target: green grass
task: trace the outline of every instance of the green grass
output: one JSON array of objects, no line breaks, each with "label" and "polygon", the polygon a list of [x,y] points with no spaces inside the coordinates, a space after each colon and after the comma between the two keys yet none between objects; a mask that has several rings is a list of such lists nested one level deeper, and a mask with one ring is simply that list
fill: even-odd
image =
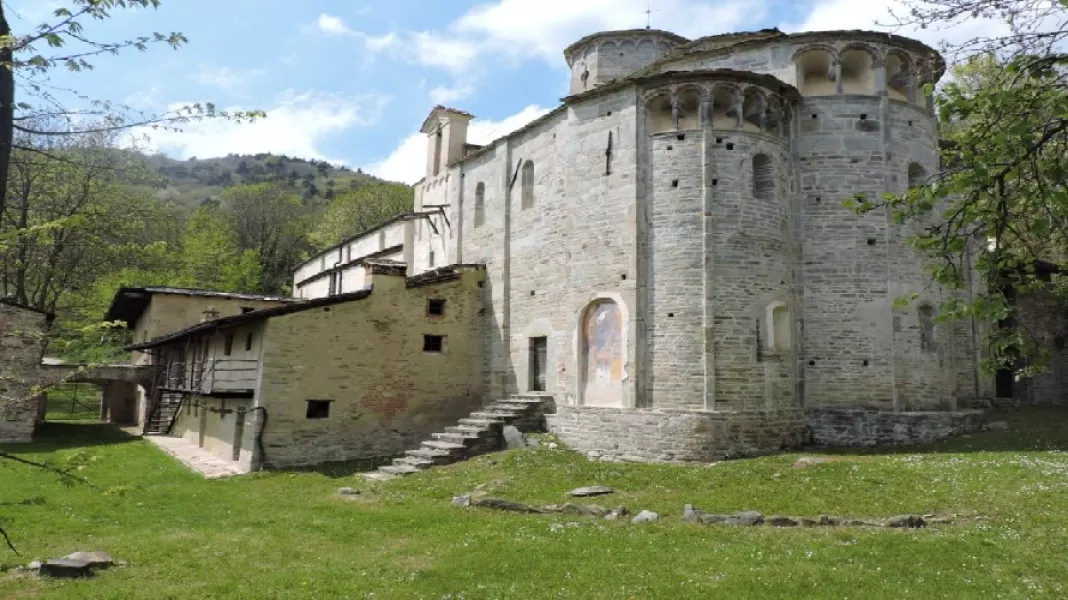
[{"label": "green grass", "polygon": [[76,421],[99,420],[100,416],[101,390],[97,386],[84,384],[68,384],[55,386],[49,389],[47,393],[46,412],[45,419],[51,421]]},{"label": "green grass", "polygon": [[[1068,410],[1036,410],[998,416],[1014,423],[1011,431],[986,433],[929,447],[887,452],[832,453],[833,462],[799,470],[791,467],[799,453],[701,466],[630,465],[590,462],[570,451],[539,449],[496,454],[400,480],[368,485],[345,464],[304,471],[263,473],[217,481],[201,480],[147,443],[100,424],[48,424],[33,446],[5,447],[27,458],[60,460],[87,452],[96,458],[80,472],[97,487],[65,487],[48,474],[9,463],[0,469],[0,517],[24,556],[0,552],[0,569],[78,550],[105,550],[130,564],[82,581],[46,581],[0,572],[0,597],[27,598],[726,598],[1059,598],[1068,592]],[[772,514],[884,517],[902,513],[961,515],[956,523],[922,530],[730,528],[687,524],[679,519],[685,502],[714,513],[750,509]],[[577,517],[506,514],[450,506],[450,498],[481,485],[491,494],[525,502],[563,503],[567,489],[592,483],[614,486],[618,493],[591,501],[664,514],[662,522],[640,525]],[[360,499],[350,502],[335,495],[341,485],[365,490]]]}]

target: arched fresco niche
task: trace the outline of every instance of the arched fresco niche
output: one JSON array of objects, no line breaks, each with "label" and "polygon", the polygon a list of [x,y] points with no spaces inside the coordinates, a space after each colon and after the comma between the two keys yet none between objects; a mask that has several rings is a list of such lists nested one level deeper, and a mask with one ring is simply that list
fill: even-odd
[{"label": "arched fresco niche", "polygon": [[763,131],[764,129],[767,107],[765,99],[762,93],[755,88],[751,88],[745,92],[742,108],[743,120],[743,130],[754,131]]},{"label": "arched fresco niche", "polygon": [[610,299],[598,299],[589,305],[582,313],[579,332],[580,370],[582,381],[582,404],[594,406],[622,406],[625,353],[623,345],[625,323],[619,305]]},{"label": "arched fresco niche", "polygon": [[737,129],[739,124],[738,112],[740,108],[739,103],[739,92],[734,88],[728,86],[720,85],[715,88],[713,96],[712,117],[714,129]]},{"label": "arched fresco niche", "polygon": [[673,130],[672,106],[670,97],[666,94],[660,94],[647,101],[646,106],[646,128],[648,134],[655,134]]},{"label": "arched fresco niche", "polygon": [[700,128],[700,113],[701,97],[698,90],[691,88],[681,90],[678,98],[679,106],[678,129],[683,130],[691,130]]},{"label": "arched fresco niche", "polygon": [[885,63],[887,82],[888,96],[892,99],[908,102],[911,94],[910,89],[912,86],[912,78],[910,74],[909,62],[906,56],[898,52],[892,52],[887,55]]},{"label": "arched fresco niche", "polygon": [[866,48],[855,47],[847,50],[841,54],[841,65],[842,93],[847,94],[875,94],[875,86],[873,66],[874,62],[873,54]]},{"label": "arched fresco niche", "polygon": [[802,52],[796,59],[798,88],[802,95],[833,95],[837,93],[833,60],[831,53],[827,49],[817,48]]}]

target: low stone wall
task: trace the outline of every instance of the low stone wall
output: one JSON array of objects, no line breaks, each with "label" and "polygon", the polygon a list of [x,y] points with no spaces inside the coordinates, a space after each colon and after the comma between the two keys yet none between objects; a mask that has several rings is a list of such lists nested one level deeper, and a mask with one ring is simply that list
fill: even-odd
[{"label": "low stone wall", "polygon": [[906,412],[896,412],[857,408],[817,408],[806,409],[806,416],[813,443],[818,445],[848,447],[862,447],[923,444],[949,437],[978,431],[984,422],[984,412],[979,410]]},{"label": "low stone wall", "polygon": [[608,460],[672,462],[708,462],[726,458],[759,455],[805,444],[807,437],[805,417],[801,411],[702,411],[678,409],[647,409],[558,406],[556,414],[546,415],[548,429],[570,447],[583,452],[592,458]]}]

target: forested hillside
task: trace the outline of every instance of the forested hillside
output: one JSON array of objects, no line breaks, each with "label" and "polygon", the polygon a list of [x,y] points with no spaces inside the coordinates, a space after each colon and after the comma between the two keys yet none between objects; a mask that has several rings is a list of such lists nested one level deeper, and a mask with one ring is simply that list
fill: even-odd
[{"label": "forested hillside", "polygon": [[77,360],[105,359],[123,340],[123,333],[99,323],[117,287],[159,285],[259,293],[288,294],[294,266],[316,251],[412,208],[412,188],[326,163],[266,154],[180,161],[160,155],[149,156],[117,148],[116,139],[107,133],[56,140],[23,138],[12,155],[8,197],[0,216],[0,295],[58,314],[58,330],[50,352]]}]

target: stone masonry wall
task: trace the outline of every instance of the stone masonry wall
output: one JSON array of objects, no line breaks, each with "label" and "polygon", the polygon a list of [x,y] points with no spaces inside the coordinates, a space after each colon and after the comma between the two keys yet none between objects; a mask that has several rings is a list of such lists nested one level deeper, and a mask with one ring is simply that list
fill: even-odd
[{"label": "stone masonry wall", "polygon": [[812,435],[812,442],[819,445],[847,447],[860,447],[925,444],[949,437],[979,431],[984,421],[983,412],[976,410],[954,411],[895,412],[852,408],[822,408],[806,410],[807,421]]},{"label": "stone masonry wall", "polygon": [[[483,359],[480,329],[483,299],[483,270],[465,267],[460,278],[410,287],[403,276],[372,274],[373,291],[367,298],[298,312],[269,319],[264,336],[263,365],[257,405],[266,408],[267,418],[263,439],[268,468],[394,456],[415,447],[431,433],[453,424],[482,404],[483,390],[479,376]],[[328,401],[330,405],[328,418],[307,419],[308,400]],[[445,336],[443,352],[424,352],[424,334]],[[427,316],[427,299],[445,299],[444,317]]]},{"label": "stone masonry wall", "polygon": [[1061,304],[1054,298],[1049,289],[1040,288],[1016,296],[1016,325],[1044,347],[1049,349],[1050,353],[1045,362],[1043,372],[1013,384],[1013,397],[1027,404],[1053,406],[1068,406],[1068,315]]},{"label": "stone masonry wall", "polygon": [[31,390],[37,383],[48,323],[48,317],[43,313],[0,302],[0,443],[19,443],[32,441],[38,410],[38,399],[29,397]]},{"label": "stone masonry wall", "polygon": [[804,415],[800,410],[771,411],[704,411],[669,409],[629,409],[559,406],[555,415],[547,415],[548,429],[567,445],[594,458],[630,461],[683,462],[708,462],[725,458],[758,455],[801,445],[806,441],[806,427]]}]

